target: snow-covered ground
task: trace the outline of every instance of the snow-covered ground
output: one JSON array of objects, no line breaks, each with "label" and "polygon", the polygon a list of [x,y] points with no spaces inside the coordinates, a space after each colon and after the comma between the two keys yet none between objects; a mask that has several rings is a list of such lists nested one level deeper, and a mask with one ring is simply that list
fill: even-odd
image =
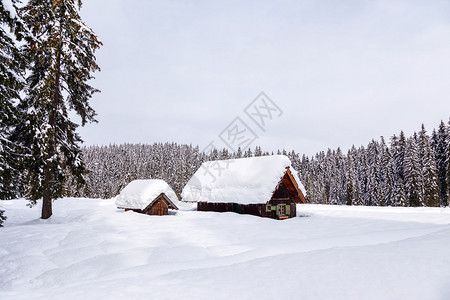
[{"label": "snow-covered ground", "polygon": [[54,215],[48,220],[39,220],[40,206],[30,209],[24,200],[0,201],[8,217],[5,227],[0,229],[0,299],[240,299],[450,299],[450,209],[430,208],[381,208],[299,205],[297,209],[299,217],[281,221],[231,213],[196,212],[186,208],[168,216],[149,216],[115,209],[114,200],[64,199],[54,202]]}]

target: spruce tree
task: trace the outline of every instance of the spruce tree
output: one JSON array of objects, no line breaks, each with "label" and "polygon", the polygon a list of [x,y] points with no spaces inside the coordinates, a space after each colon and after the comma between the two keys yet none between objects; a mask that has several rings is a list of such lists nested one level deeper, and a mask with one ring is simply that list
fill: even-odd
[{"label": "spruce tree", "polygon": [[16,9],[15,5],[17,1],[10,2],[11,6],[0,2],[0,113],[0,199],[9,199],[19,196],[21,187],[20,172],[21,148],[13,141],[12,134],[13,130],[18,123],[19,118],[17,107],[17,102],[20,101],[20,93],[23,87],[24,61],[16,44],[16,40],[20,40],[24,31],[16,16]]},{"label": "spruce tree", "polygon": [[401,131],[398,138],[395,134],[391,138],[391,151],[393,162],[395,183],[394,188],[395,206],[405,206],[406,204],[405,172],[404,173],[405,163],[405,159],[406,139],[403,131]]},{"label": "spruce tree", "polygon": [[354,170],[354,186],[353,190],[354,194],[354,197],[352,205],[363,205],[362,195],[361,190],[361,180],[359,162],[358,160],[359,154],[358,155],[359,149],[358,151],[354,145],[353,145],[350,151],[350,154],[352,163]]},{"label": "spruce tree", "polygon": [[[449,119],[447,129],[447,196],[450,195],[450,117]],[[448,202],[448,199],[447,200]]]},{"label": "spruce tree", "polygon": [[419,160],[421,167],[421,175],[422,185],[423,201],[426,206],[439,206],[439,197],[437,179],[437,174],[436,163],[433,151],[431,147],[429,138],[426,132],[424,125],[422,123],[422,127],[418,137],[419,153]]},{"label": "spruce tree", "polygon": [[82,4],[81,0],[30,0],[21,10],[21,16],[26,27],[31,33],[22,51],[29,59],[29,74],[27,78],[26,95],[20,106],[21,112],[26,116],[17,132],[22,137],[21,141],[24,146],[29,148],[31,152],[27,177],[30,188],[27,197],[33,200],[43,197],[42,213],[41,218],[46,219],[52,215],[52,200],[63,196],[63,184],[66,179],[66,170],[81,182],[83,181],[84,166],[79,145],[82,141],[76,130],[79,125],[70,119],[69,112],[74,112],[80,117],[82,127],[88,122],[95,122],[95,113],[88,101],[98,90],[89,85],[88,81],[93,79],[93,72],[100,70],[95,60],[94,52],[102,45],[94,32],[83,22],[79,14]]},{"label": "spruce tree", "polygon": [[404,165],[406,146],[406,139],[403,131],[401,131],[399,136],[398,138],[394,135],[391,139],[391,143],[393,150],[393,156],[395,165],[396,177],[400,183],[405,184]]},{"label": "spruce tree", "polygon": [[415,132],[414,137],[408,138],[406,144],[404,166],[405,182],[406,196],[410,206],[415,207],[424,205],[422,188],[423,184],[421,176],[422,172],[421,173],[419,158],[417,142],[416,134]]},{"label": "spruce tree", "polygon": [[231,158],[231,156],[228,150],[229,149],[223,148],[221,151],[219,158],[221,160],[226,160]]},{"label": "spruce tree", "polygon": [[253,157],[253,154],[250,148],[248,148],[248,150],[244,152],[244,153],[243,157],[245,158],[249,157]]},{"label": "spruce tree", "polygon": [[449,132],[444,122],[442,120],[436,133],[433,134],[433,144],[436,163],[437,173],[437,177],[439,190],[440,206],[447,206],[448,202],[450,183],[449,176],[450,176],[449,172],[450,148],[450,137]]},{"label": "spruce tree", "polygon": [[345,169],[345,175],[346,179],[345,183],[346,201],[345,200],[346,205],[353,205],[355,201],[356,188],[355,179],[356,175],[355,177],[353,162],[350,150],[349,150],[347,155]]},{"label": "spruce tree", "polygon": [[336,163],[338,171],[338,190],[339,204],[342,205],[346,204],[346,173],[345,175],[346,158],[339,146],[336,152]]},{"label": "spruce tree", "polygon": [[385,206],[390,206],[394,205],[395,193],[394,195],[395,177],[395,173],[393,159],[389,149],[386,144],[382,136],[381,145],[382,150],[381,157],[381,162],[383,175],[382,190],[382,195],[383,199],[381,204]]},{"label": "spruce tree", "polygon": [[242,158],[242,151],[240,147],[239,146],[235,155],[235,158]]},{"label": "spruce tree", "polygon": [[254,151],[254,155],[255,157],[262,156],[262,151],[260,146],[256,146]]},{"label": "spruce tree", "polygon": [[316,163],[317,167],[316,172],[316,177],[318,182],[317,187],[318,190],[317,195],[317,203],[326,204],[328,204],[329,194],[329,190],[328,177],[326,163],[326,156],[324,151],[322,151],[316,154]]},{"label": "spruce tree", "polygon": [[358,176],[360,183],[360,189],[361,193],[360,204],[357,205],[367,205],[368,201],[368,177],[367,175],[368,171],[368,167],[366,157],[366,150],[362,145],[358,150]]},{"label": "spruce tree", "polygon": [[398,206],[403,207],[408,206],[408,203],[406,198],[406,194],[404,189],[404,185],[397,181],[396,180],[393,190],[393,202],[395,206]]},{"label": "spruce tree", "polygon": [[322,165],[324,185],[325,200],[325,204],[335,204],[334,195],[334,173],[332,159],[333,153],[332,151],[329,147],[325,156],[322,161]]},{"label": "spruce tree", "polygon": [[367,200],[366,205],[371,206],[379,205],[379,204],[382,199],[382,190],[380,174],[380,151],[378,142],[372,139],[372,142],[368,144],[366,157],[367,165]]}]

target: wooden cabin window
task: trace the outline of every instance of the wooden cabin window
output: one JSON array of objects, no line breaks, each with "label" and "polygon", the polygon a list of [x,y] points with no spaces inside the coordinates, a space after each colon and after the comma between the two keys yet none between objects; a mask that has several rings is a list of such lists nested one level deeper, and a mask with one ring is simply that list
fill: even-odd
[{"label": "wooden cabin window", "polygon": [[281,216],[285,215],[285,205],[278,205],[278,214],[276,215]]},{"label": "wooden cabin window", "polygon": [[271,205],[266,205],[266,212],[271,212]]}]

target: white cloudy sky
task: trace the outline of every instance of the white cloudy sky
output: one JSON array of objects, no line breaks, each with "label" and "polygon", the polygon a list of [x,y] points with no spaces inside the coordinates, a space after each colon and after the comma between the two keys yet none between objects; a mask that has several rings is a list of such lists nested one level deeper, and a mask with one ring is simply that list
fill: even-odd
[{"label": "white cloudy sky", "polygon": [[[269,150],[284,148],[311,155],[318,151],[340,146],[345,150],[353,144],[358,146],[382,135],[387,138],[403,129],[409,135],[423,123],[429,131],[442,120],[447,121],[450,115],[450,2],[426,0],[346,1],[328,0],[320,1],[205,1],[85,0],[81,15],[100,37],[105,45],[96,55],[103,72],[98,73],[94,85],[102,90],[91,102],[98,114],[99,124],[88,125],[80,131],[87,144],[175,142],[198,144],[202,148],[212,141],[219,141],[218,136],[238,115],[259,137],[252,146],[259,144]],[[262,90],[284,111],[282,115],[269,122],[264,133],[242,111]]]}]

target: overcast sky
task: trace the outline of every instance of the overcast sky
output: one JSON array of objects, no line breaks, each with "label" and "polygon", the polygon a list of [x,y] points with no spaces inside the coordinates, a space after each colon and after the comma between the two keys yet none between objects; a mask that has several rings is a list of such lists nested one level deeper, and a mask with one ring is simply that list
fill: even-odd
[{"label": "overcast sky", "polygon": [[[352,145],[366,145],[372,138],[389,137],[403,129],[409,135],[418,130],[423,122],[430,132],[441,120],[448,121],[450,114],[450,1],[360,1],[206,1],[84,0],[81,16],[105,44],[97,53],[97,59],[102,69],[93,84],[103,91],[92,98],[91,103],[98,114],[98,124],[88,125],[79,131],[87,145],[131,142],[136,143],[172,142],[197,144],[204,149],[212,140],[217,147],[225,146],[224,140],[235,146],[239,139],[230,142],[227,129],[245,128],[255,139],[241,139],[242,143],[248,140],[252,149],[258,144],[269,151],[281,148],[311,155],[319,151],[340,146],[345,151]],[[265,100],[270,110],[264,109],[260,98],[254,101],[262,90],[273,101]],[[261,117],[250,114],[258,106]],[[257,126],[264,120],[264,126]]]}]

